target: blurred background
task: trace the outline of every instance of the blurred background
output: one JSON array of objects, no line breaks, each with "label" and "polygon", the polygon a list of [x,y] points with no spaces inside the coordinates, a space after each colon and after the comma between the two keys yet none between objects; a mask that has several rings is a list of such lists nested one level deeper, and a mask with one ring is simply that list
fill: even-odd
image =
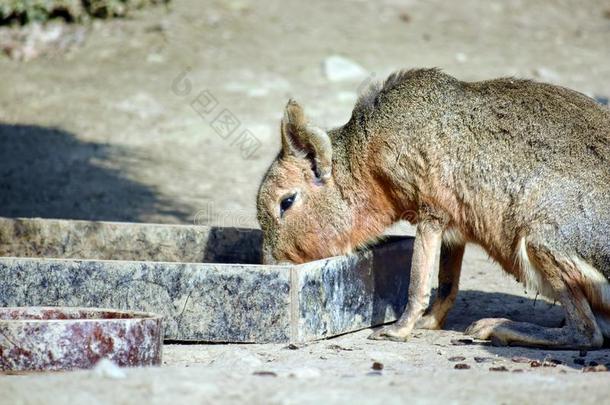
[{"label": "blurred background", "polygon": [[345,124],[359,92],[373,80],[381,80],[391,71],[402,68],[437,67],[464,80],[480,80],[503,76],[530,78],[568,86],[607,103],[610,92],[610,4],[607,0],[569,1],[552,0],[424,1],[407,0],[357,1],[159,0],[38,0],[24,1],[0,0],[0,216],[13,216],[197,224],[256,227],[255,198],[259,181],[279,150],[279,119],[289,96],[302,102],[311,120],[325,128]]}]

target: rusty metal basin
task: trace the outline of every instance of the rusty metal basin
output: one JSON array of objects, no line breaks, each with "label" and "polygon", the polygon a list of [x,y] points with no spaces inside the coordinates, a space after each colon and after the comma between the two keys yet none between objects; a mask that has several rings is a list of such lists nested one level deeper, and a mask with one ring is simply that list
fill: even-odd
[{"label": "rusty metal basin", "polygon": [[107,358],[119,366],[127,367],[161,365],[162,351],[162,317],[151,313],[92,308],[58,307],[0,307],[0,370],[5,372],[16,371],[53,371],[92,368],[100,359]]}]

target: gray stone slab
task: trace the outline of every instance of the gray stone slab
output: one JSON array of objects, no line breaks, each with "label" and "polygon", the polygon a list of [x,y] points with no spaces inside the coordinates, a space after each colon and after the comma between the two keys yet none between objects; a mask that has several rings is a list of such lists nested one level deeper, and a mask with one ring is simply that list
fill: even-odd
[{"label": "gray stone slab", "polygon": [[[20,219],[0,218],[0,256],[92,259],[96,260],[157,261],[207,263],[245,263],[256,264],[261,262],[260,249],[262,234],[256,230],[195,226],[108,222],[55,220],[45,219]],[[228,249],[236,246],[240,249]]]},{"label": "gray stone slab", "polygon": [[412,250],[412,239],[408,237],[390,237],[386,241],[374,246],[369,250],[350,256],[332,258],[300,265],[293,268],[298,305],[298,314],[293,315],[293,319],[297,319],[292,334],[294,340],[307,341],[329,337],[393,321],[401,314],[406,303],[408,280]]},{"label": "gray stone slab", "polygon": [[300,265],[270,266],[260,264],[261,231],[229,228],[31,219],[0,219],[0,263],[0,306],[71,306],[102,307],[153,312],[164,315],[165,338],[173,340],[220,342],[304,342],[333,336],[392,321],[399,315],[405,305],[412,246],[412,237],[391,237],[367,250],[352,255],[321,260]]}]

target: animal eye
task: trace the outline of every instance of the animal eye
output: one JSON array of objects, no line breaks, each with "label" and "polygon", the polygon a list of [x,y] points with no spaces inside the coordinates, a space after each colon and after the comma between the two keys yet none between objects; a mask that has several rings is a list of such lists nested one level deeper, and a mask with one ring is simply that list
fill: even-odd
[{"label": "animal eye", "polygon": [[285,212],[286,211],[292,206],[294,202],[296,197],[296,193],[293,194],[288,196],[282,199],[280,203],[280,216],[283,216]]}]

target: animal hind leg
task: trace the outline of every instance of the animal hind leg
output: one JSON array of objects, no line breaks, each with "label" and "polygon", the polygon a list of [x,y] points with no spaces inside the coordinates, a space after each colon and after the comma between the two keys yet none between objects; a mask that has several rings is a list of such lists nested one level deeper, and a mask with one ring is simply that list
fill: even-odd
[{"label": "animal hind leg", "polygon": [[465,244],[454,244],[443,242],[441,248],[441,252],[438,279],[438,287],[435,299],[433,303],[426,311],[424,315],[416,324],[416,328],[423,329],[441,329],[443,326],[448,313],[453,306],[459,289],[459,282],[462,264],[465,248]]},{"label": "animal hind leg", "polygon": [[527,243],[526,251],[528,258],[534,267],[548,283],[556,297],[563,307],[565,312],[565,326],[557,328],[549,328],[523,322],[516,322],[505,319],[482,319],[472,324],[465,332],[477,338],[484,339],[492,339],[496,344],[540,347],[561,349],[575,349],[598,348],[603,345],[603,336],[589,303],[584,294],[580,283],[581,275],[575,263],[565,255],[547,247],[543,244]]}]

